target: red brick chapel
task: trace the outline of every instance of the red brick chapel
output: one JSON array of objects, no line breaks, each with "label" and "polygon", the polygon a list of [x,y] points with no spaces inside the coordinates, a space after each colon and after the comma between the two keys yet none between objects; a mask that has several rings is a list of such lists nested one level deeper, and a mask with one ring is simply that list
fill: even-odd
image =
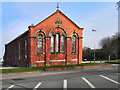
[{"label": "red brick chapel", "polygon": [[47,66],[60,65],[79,64],[82,62],[82,38],[83,38],[82,34],[83,28],[81,28],[78,26],[64,14],[59,10],[57,8],[56,12],[51,15],[36,25],[33,25],[29,26],[27,31],[17,37],[13,40],[7,44],[5,44],[4,63],[9,66],[30,67],[38,67]]}]

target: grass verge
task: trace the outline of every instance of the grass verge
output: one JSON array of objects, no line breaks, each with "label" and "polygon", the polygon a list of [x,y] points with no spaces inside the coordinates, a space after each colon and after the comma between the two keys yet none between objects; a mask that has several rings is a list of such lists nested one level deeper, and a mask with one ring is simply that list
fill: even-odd
[{"label": "grass verge", "polygon": [[120,59],[115,60],[107,61],[105,62],[107,63],[118,64],[120,64]]},{"label": "grass verge", "polygon": [[9,73],[18,72],[22,72],[35,71],[42,71],[43,69],[56,68],[62,68],[66,67],[67,68],[71,67],[84,66],[98,65],[104,65],[109,63],[81,63],[83,64],[69,65],[63,65],[53,66],[39,67],[24,67],[20,68],[8,69],[2,69],[0,72],[1,73]]}]

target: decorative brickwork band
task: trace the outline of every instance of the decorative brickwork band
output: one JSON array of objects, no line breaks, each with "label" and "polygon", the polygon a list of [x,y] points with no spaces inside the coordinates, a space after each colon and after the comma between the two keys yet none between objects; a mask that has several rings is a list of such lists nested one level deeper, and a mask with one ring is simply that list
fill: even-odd
[{"label": "decorative brickwork band", "polygon": [[50,31],[49,34],[49,36],[53,35],[51,34],[52,30],[54,30],[56,28],[61,28],[63,31],[64,29],[64,31],[66,35],[67,37],[68,35],[67,36],[67,31],[66,31],[64,27],[63,29],[63,27],[58,25],[58,26],[53,27]]},{"label": "decorative brickwork band", "polygon": [[66,59],[62,60],[50,60],[50,62],[64,62],[65,60]]},{"label": "decorative brickwork band", "polygon": [[47,35],[46,34],[43,30],[39,30],[35,32],[34,36],[37,36],[35,35],[39,32],[43,32],[47,38]]},{"label": "decorative brickwork band", "polygon": [[36,61],[36,63],[42,63],[46,61],[44,61]]},{"label": "decorative brickwork band", "polygon": [[71,59],[71,61],[77,61],[79,59]]}]

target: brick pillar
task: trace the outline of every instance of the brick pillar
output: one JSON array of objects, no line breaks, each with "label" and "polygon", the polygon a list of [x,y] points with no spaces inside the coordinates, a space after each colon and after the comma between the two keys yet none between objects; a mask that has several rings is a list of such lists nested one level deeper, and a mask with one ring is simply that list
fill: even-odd
[{"label": "brick pillar", "polygon": [[36,63],[35,59],[36,61],[35,52],[36,54],[35,47],[36,46],[35,43],[36,45],[35,41],[36,37],[33,36],[33,32],[31,32],[35,29],[31,26],[29,28],[29,66],[32,67],[36,67]]},{"label": "brick pillar", "polygon": [[66,47],[67,51],[66,49],[67,53],[66,51],[67,55],[67,59],[66,57],[67,61],[66,59],[66,65],[72,64],[71,63],[70,59],[71,53],[71,38],[69,37],[68,36],[66,40],[68,41],[66,41],[67,43]]},{"label": "brick pillar", "polygon": [[79,64],[82,63],[82,39],[79,39]]},{"label": "brick pillar", "polygon": [[65,36],[65,42],[64,40],[65,44],[65,49],[64,47],[65,51],[65,66],[67,63],[67,38]]},{"label": "brick pillar", "polygon": [[35,40],[35,38],[31,37],[30,40],[30,50],[29,63],[31,67],[36,67],[37,66],[36,63],[36,58],[38,57],[35,56],[37,52],[36,53],[35,45],[36,47],[35,43],[36,45]]},{"label": "brick pillar", "polygon": [[50,60],[51,48],[50,37],[46,37],[46,46],[45,44],[46,48],[46,54],[45,52],[46,58],[45,57],[46,60],[46,66],[50,66]]}]

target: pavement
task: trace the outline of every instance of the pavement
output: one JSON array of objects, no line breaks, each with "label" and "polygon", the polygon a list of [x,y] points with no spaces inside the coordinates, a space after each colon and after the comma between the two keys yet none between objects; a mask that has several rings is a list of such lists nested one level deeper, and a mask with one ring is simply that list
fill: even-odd
[{"label": "pavement", "polygon": [[[106,88],[119,90],[117,89],[120,88],[120,82],[119,84],[120,78],[120,72],[118,72],[118,65],[112,65],[114,66],[97,67],[93,68],[79,69],[68,70],[54,71],[48,71],[26,72],[22,73],[6,74],[7,77],[6,78],[4,73],[3,75],[2,83],[2,90],[16,89],[33,90],[39,89],[41,90],[45,88],[47,90],[51,88],[51,90],[66,90],[72,88],[76,89],[78,88],[79,90],[82,89],[82,90],[84,89],[86,90],[88,87],[88,89],[93,88]],[[15,77],[11,77],[12,74]],[[20,74],[19,75],[19,76],[16,75]]]},{"label": "pavement", "polygon": [[0,69],[9,69],[16,68],[20,68],[18,67],[12,67],[2,66],[2,63],[0,61]]},{"label": "pavement", "polygon": [[[0,69],[9,69],[18,68],[20,67],[8,67],[4,66],[3,68],[1,61],[0,64]],[[82,63],[90,63],[90,61],[82,61]],[[95,63],[100,63],[100,61],[95,61]],[[91,61],[91,63],[94,63],[94,61]],[[106,61],[101,61],[102,63]]]},{"label": "pavement", "polygon": [[[93,61],[82,61],[82,63],[91,63],[89,62],[94,63],[94,61]],[[95,63],[103,63],[107,61],[105,61],[95,61]]]}]

